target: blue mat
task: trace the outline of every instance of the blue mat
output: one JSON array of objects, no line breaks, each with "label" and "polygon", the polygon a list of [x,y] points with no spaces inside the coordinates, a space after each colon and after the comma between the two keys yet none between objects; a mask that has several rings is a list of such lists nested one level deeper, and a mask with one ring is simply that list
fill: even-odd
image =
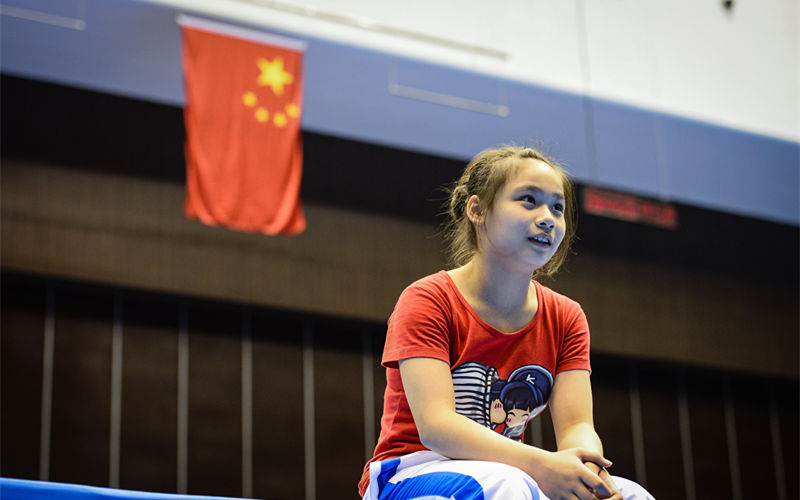
[{"label": "blue mat", "polygon": [[122,500],[128,499],[147,500],[235,500],[229,497],[171,494],[136,491],[61,483],[5,478],[0,478],[0,500],[101,500],[105,499]]}]

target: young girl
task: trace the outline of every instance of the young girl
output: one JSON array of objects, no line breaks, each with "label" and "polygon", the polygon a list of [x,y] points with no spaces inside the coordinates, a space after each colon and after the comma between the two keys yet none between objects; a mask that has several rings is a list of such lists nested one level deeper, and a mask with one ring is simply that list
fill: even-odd
[{"label": "young girl", "polygon": [[[611,462],[603,456],[601,442],[593,427],[589,356],[589,329],[581,305],[539,284],[534,278],[554,274],[565,260],[574,232],[574,187],[562,168],[533,149],[509,147],[483,152],[470,162],[451,192],[449,237],[454,269],[439,272],[413,283],[402,293],[389,320],[382,362],[388,373],[380,437],[373,458],[366,466],[358,489],[368,500],[425,498],[486,499],[541,499],[652,498],[637,483],[608,475]],[[551,452],[524,444],[520,437],[526,423],[549,404],[559,451]]]}]

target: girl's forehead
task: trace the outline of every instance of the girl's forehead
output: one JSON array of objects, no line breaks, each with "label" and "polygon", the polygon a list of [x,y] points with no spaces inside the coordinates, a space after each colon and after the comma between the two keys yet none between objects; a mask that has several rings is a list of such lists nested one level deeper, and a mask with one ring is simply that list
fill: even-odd
[{"label": "girl's forehead", "polygon": [[561,176],[553,167],[542,161],[534,159],[524,159],[517,161],[515,165],[511,166],[506,181],[507,188],[514,189],[526,186],[534,187],[563,196],[563,180]]}]

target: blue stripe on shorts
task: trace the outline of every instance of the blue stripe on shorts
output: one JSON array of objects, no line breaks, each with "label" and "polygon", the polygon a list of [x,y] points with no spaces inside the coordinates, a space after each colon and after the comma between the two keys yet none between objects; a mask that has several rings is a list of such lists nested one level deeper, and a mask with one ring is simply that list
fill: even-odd
[{"label": "blue stripe on shorts", "polygon": [[396,483],[387,483],[380,491],[379,500],[410,500],[425,497],[440,497],[445,499],[462,500],[484,500],[483,488],[479,482],[470,476],[451,472],[434,472],[404,479]]}]

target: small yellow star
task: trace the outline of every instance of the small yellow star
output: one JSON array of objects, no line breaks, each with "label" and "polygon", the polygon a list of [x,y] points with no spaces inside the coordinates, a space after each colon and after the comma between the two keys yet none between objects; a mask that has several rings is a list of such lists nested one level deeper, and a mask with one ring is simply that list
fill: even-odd
[{"label": "small yellow star", "polygon": [[272,62],[265,59],[258,59],[257,64],[261,72],[257,81],[260,86],[270,86],[275,94],[279,95],[283,93],[284,86],[293,83],[293,75],[285,71],[283,65],[283,61],[281,57],[276,57]]},{"label": "small yellow star", "polygon": [[257,99],[256,95],[252,92],[248,91],[249,92],[244,93],[242,97],[242,101],[246,107],[252,107],[256,104],[257,100]]},{"label": "small yellow star", "polygon": [[276,113],[273,119],[274,124],[279,127],[285,127],[288,122],[286,115],[280,112],[279,112],[277,113]]},{"label": "small yellow star", "polygon": [[299,108],[296,104],[291,103],[286,106],[286,114],[290,117],[294,118],[298,117],[300,113],[300,109]]},{"label": "small yellow star", "polygon": [[267,121],[269,117],[269,112],[265,109],[261,107],[259,107],[255,112],[254,114],[257,121],[263,123]]}]

